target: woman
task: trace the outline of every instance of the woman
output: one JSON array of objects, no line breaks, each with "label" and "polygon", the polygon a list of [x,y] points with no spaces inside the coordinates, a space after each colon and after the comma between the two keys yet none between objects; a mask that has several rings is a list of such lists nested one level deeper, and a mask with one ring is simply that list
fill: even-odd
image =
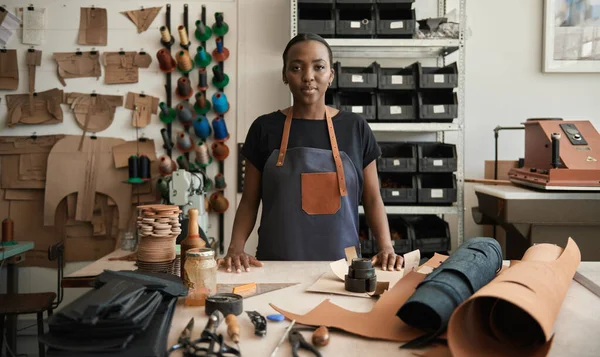
[{"label": "woman", "polygon": [[[355,246],[359,252],[358,226],[358,209],[361,197],[369,225],[378,241],[379,252],[373,259],[373,263],[389,270],[401,269],[403,258],[394,253],[384,206],[380,195],[376,161],[381,152],[374,136],[365,120],[354,113],[342,112],[325,105],[325,94],[334,77],[331,49],[324,39],[314,34],[299,34],[289,42],[283,54],[283,83],[288,85],[294,99],[293,107],[261,116],[254,121],[249,130],[242,152],[246,160],[244,191],[235,217],[231,242],[226,257],[220,261],[228,271],[249,271],[250,265],[262,266],[261,260],[309,260],[334,261],[344,257],[344,247]],[[263,206],[256,259],[244,252],[245,243],[254,227],[261,198]]]}]

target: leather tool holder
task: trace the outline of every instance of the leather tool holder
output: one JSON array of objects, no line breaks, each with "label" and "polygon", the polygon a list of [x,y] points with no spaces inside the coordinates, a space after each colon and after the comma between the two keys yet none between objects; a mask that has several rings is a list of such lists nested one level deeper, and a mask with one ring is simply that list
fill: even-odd
[{"label": "leather tool holder", "polygon": [[137,106],[137,115],[134,115],[132,125],[139,128],[146,127],[150,122],[152,114],[157,114],[159,98],[147,95],[130,92],[126,96],[125,109],[136,110]]},{"label": "leather tool holder", "polygon": [[162,7],[153,7],[151,8],[143,8],[139,10],[124,11],[120,13],[126,16],[136,25],[138,33],[141,33],[147,30],[156,17],[160,11]]},{"label": "leather tool holder", "polygon": [[7,90],[17,90],[19,82],[19,74],[18,67],[17,54],[16,50],[0,50],[0,89]]},{"label": "leather tool holder", "polygon": [[63,91],[58,89],[52,89],[47,91],[30,94],[26,94],[6,95],[8,111],[7,116],[7,124],[10,128],[18,124],[25,124],[29,125],[38,124],[57,124],[63,122],[63,113],[60,105],[63,99]]},{"label": "leather tool holder", "polygon": [[96,45],[107,46],[107,11],[103,8],[82,8],[80,10],[80,21],[78,41],[77,43],[81,45]]},{"label": "leather tool holder", "polygon": [[152,62],[152,58],[149,54],[142,52],[104,52],[102,61],[105,68],[105,84],[137,83],[139,79],[139,68],[148,68]]},{"label": "leather tool holder", "polygon": [[94,77],[97,79],[101,76],[100,57],[99,53],[95,50],[90,52],[78,52],[54,53],[54,58],[56,61],[58,66],[57,71],[59,79],[62,85],[66,86],[65,79],[74,78]]},{"label": "leather tool holder", "polygon": [[[77,93],[65,93],[64,103],[68,104],[73,111],[78,125],[87,131],[95,133],[107,129],[113,121],[116,108],[123,105],[123,96]],[[87,129],[86,127],[87,120]]]}]

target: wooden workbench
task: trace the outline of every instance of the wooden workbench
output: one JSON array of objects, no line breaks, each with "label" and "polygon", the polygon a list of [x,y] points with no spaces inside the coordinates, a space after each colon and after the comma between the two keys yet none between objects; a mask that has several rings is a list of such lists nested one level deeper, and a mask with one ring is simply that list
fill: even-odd
[{"label": "wooden workbench", "polygon": [[[333,303],[350,310],[367,312],[373,307],[375,300],[361,298],[305,292],[306,288],[316,281],[329,267],[329,262],[264,262],[264,268],[252,268],[250,272],[238,274],[219,271],[217,281],[223,284],[239,284],[251,282],[262,283],[276,283],[295,282],[300,284],[288,288],[249,298],[244,300],[244,311],[255,310],[264,315],[276,313],[268,304],[273,303],[286,310],[301,314],[307,313],[325,299],[330,299]],[[556,357],[568,356],[595,357],[600,349],[600,341],[597,337],[597,333],[600,329],[600,299],[573,280],[555,325],[555,336],[553,346],[549,356]],[[332,332],[331,343],[320,350],[324,356],[414,356],[410,351],[397,349],[401,343],[371,340],[340,332]],[[241,338],[240,347],[244,356],[269,356],[290,322],[268,322],[267,335],[261,338],[254,335],[254,327],[245,313],[237,317],[241,330]],[[168,340],[168,346],[173,345],[191,317],[195,318],[194,338],[198,337],[207,320],[203,307],[186,307],[180,298],[173,320]],[[116,251],[110,255],[64,278],[91,279],[105,269],[134,269],[134,262],[108,261],[109,256],[118,257],[130,252]],[[583,275],[596,283],[600,283],[600,262],[582,262],[578,270]],[[291,350],[287,340],[280,349],[277,356],[291,356]],[[226,335],[226,326],[223,322],[217,331]],[[305,338],[310,342],[310,334],[305,331]]]}]

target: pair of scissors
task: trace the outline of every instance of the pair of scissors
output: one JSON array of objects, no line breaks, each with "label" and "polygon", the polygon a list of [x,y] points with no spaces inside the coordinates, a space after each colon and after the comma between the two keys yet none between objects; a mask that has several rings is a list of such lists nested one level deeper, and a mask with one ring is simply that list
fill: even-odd
[{"label": "pair of scissors", "polygon": [[186,326],[183,330],[178,338],[177,343],[170,348],[167,352],[167,357],[173,352],[180,349],[184,349],[183,354],[188,355],[190,350],[192,346],[191,336],[194,325],[194,318],[192,317]]},{"label": "pair of scissors", "polygon": [[292,347],[292,353],[293,357],[299,357],[298,352],[299,349],[302,348],[311,352],[317,357],[322,357],[321,353],[311,344],[306,341],[300,332],[300,329],[294,327],[289,333],[288,339]]}]

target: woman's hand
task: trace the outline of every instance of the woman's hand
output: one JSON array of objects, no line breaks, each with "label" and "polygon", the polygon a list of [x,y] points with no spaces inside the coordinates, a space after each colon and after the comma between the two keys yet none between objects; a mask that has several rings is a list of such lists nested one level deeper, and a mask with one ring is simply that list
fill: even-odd
[{"label": "woman's hand", "polygon": [[382,248],[377,255],[372,258],[372,262],[373,266],[381,265],[382,270],[388,270],[393,271],[394,269],[401,270],[404,260],[401,255],[396,255],[392,246]]},{"label": "woman's hand", "polygon": [[257,267],[261,267],[264,265],[254,257],[247,254],[242,250],[233,249],[229,249],[227,254],[224,258],[218,259],[217,264],[219,268],[223,264],[227,272],[231,272],[234,267],[237,273],[241,273],[243,268],[243,271],[250,272],[250,264]]}]

